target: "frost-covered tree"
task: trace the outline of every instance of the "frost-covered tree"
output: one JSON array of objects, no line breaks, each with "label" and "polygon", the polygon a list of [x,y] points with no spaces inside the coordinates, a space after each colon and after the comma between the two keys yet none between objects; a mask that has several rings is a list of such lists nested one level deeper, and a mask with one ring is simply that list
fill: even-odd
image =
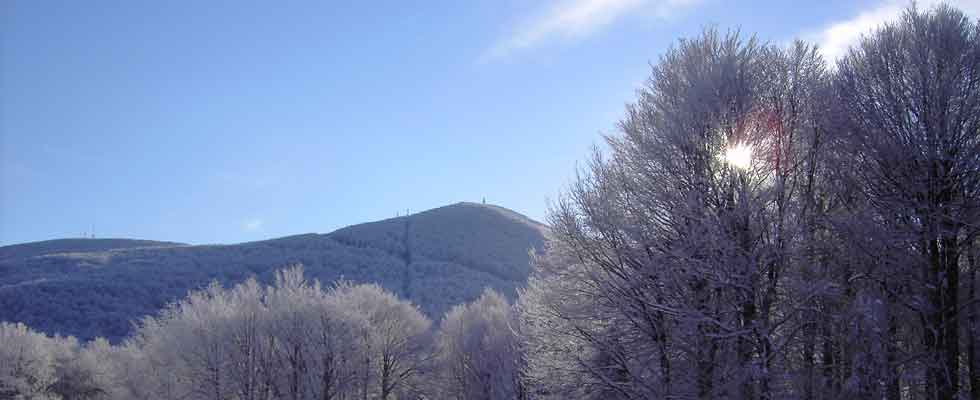
[{"label": "frost-covered tree", "polygon": [[[836,81],[842,142],[840,149],[851,161],[848,170],[865,209],[861,221],[863,229],[854,232],[863,239],[857,242],[879,258],[878,267],[870,276],[909,314],[909,334],[899,350],[917,361],[887,365],[897,369],[909,364],[920,364],[925,370],[924,382],[913,378],[911,389],[929,399],[949,399],[961,394],[961,331],[965,320],[961,274],[974,274],[975,267],[964,256],[973,246],[980,224],[980,62],[980,27],[961,12],[943,4],[926,12],[910,7],[900,20],[887,24],[863,39],[838,65]],[[977,300],[972,295],[966,299],[967,306]],[[967,366],[975,377],[975,364]]]},{"label": "frost-covered tree", "polygon": [[98,338],[82,347],[74,337],[49,339],[54,346],[54,364],[57,380],[51,389],[59,398],[67,400],[82,400],[109,399],[116,384],[111,378],[113,374],[113,360],[108,357],[111,347],[105,339]]},{"label": "frost-covered tree", "polygon": [[522,330],[527,334],[527,380],[536,395],[547,398],[943,398],[979,394],[976,370],[976,253],[980,183],[980,73],[980,29],[952,7],[940,6],[924,13],[910,7],[902,19],[870,34],[832,71],[826,70],[816,48],[799,42],[785,49],[710,30],[669,50],[653,68],[652,76],[620,124],[618,134],[606,136],[610,151],[599,152],[551,213],[553,236],[520,301]]},{"label": "frost-covered tree", "polygon": [[23,324],[14,324],[4,322],[0,324],[0,398],[11,399],[61,399],[54,391],[57,380],[55,359],[57,355],[55,350],[56,346],[49,337],[31,330]]},{"label": "frost-covered tree", "polygon": [[398,298],[377,285],[354,285],[341,282],[330,294],[336,296],[342,307],[364,316],[368,323],[353,332],[355,343],[362,350],[357,356],[364,364],[360,380],[362,398],[379,398],[384,400],[416,395],[422,390],[421,384],[418,380],[432,357],[431,321],[420,312],[417,307]]},{"label": "frost-covered tree", "polygon": [[[597,154],[587,170],[550,215],[554,236],[549,252],[540,259],[524,303],[526,328],[546,337],[551,330],[557,343],[529,344],[529,365],[550,363],[537,357],[565,357],[550,368],[572,368],[589,383],[566,388],[582,396],[623,398],[698,397],[754,399],[780,397],[787,389],[778,380],[798,368],[785,361],[807,319],[803,315],[821,286],[796,278],[810,233],[802,222],[813,218],[812,193],[800,190],[819,174],[820,94],[825,80],[823,62],[812,47],[800,43],[783,50],[734,33],[723,34],[710,30],[694,40],[683,40],[655,65],[649,81],[620,124],[620,134],[606,137],[612,154]],[[548,382],[548,371],[538,379],[547,386],[562,380]],[[544,388],[562,397],[563,388]],[[786,292],[794,284],[801,293]]]},{"label": "frost-covered tree", "polygon": [[[522,292],[518,303],[520,328],[526,360],[523,382],[528,389],[530,398],[553,399],[575,398],[582,399],[605,397],[614,399],[625,397],[621,395],[600,395],[608,385],[601,368],[595,368],[590,361],[604,348],[607,337],[595,326],[604,321],[611,322],[616,313],[614,309],[594,300],[602,296],[600,289],[587,275],[586,269],[575,255],[559,241],[552,241],[545,256],[536,261],[537,272],[532,276],[526,289]],[[670,366],[659,362],[669,360],[665,355],[648,365],[663,370],[669,370]],[[669,383],[669,379],[660,379],[661,382]]]},{"label": "frost-covered tree", "polygon": [[522,360],[518,339],[516,321],[513,309],[504,297],[491,289],[487,289],[478,299],[471,303],[458,305],[448,312],[441,322],[436,338],[438,347],[438,366],[441,375],[440,380],[442,398],[482,400],[515,399],[521,398],[520,369]]},{"label": "frost-covered tree", "polygon": [[318,281],[307,281],[300,266],[276,272],[274,285],[264,286],[251,279],[230,289],[214,284],[170,306],[158,316],[145,319],[141,324],[137,335],[112,355],[119,366],[113,379],[122,382],[119,398],[134,397],[153,399],[357,399],[405,399],[421,393],[420,373],[426,370],[431,354],[431,322],[414,306],[376,285],[358,285],[342,282],[324,290]]},{"label": "frost-covered tree", "polygon": [[82,347],[74,337],[50,337],[30,329],[22,324],[0,323],[0,399],[48,399],[71,400],[104,399],[112,398],[118,383],[111,379],[115,374],[114,368],[116,363],[108,357],[112,348],[104,339],[97,339]]},{"label": "frost-covered tree", "polygon": [[358,387],[355,381],[363,375],[363,367],[358,361],[364,349],[356,340],[357,333],[371,331],[367,319],[353,310],[344,308],[339,297],[323,290],[318,282],[305,281],[301,268],[293,268],[277,273],[274,285],[268,289],[266,301],[271,316],[265,340],[272,351],[269,355],[272,367],[270,377],[273,393],[276,397],[292,399],[336,399],[352,395]]}]

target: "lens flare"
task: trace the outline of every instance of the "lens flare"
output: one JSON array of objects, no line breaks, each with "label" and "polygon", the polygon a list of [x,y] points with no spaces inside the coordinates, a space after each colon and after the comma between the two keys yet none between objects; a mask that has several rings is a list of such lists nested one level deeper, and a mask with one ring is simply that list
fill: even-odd
[{"label": "lens flare", "polygon": [[752,149],[751,145],[745,144],[738,144],[727,149],[723,158],[729,164],[740,169],[747,169],[751,167],[752,155]]}]

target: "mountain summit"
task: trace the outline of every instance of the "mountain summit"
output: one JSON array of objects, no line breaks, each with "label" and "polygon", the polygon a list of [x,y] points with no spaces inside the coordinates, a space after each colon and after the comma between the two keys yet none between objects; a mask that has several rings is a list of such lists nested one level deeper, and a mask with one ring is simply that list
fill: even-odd
[{"label": "mountain summit", "polygon": [[410,215],[346,227],[327,234],[308,234],[230,245],[186,245],[168,242],[86,239],[47,241],[0,247],[0,321],[18,321],[50,334],[73,335],[85,340],[101,336],[117,341],[129,334],[134,320],[157,312],[167,304],[215,280],[227,286],[255,275],[261,281],[270,281],[275,270],[302,263],[308,276],[327,284],[342,279],[358,282],[375,282],[420,306],[431,317],[438,318],[455,304],[475,300],[487,286],[511,296],[526,280],[530,267],[529,251],[542,248],[548,227],[503,207],[473,203],[459,203]]}]

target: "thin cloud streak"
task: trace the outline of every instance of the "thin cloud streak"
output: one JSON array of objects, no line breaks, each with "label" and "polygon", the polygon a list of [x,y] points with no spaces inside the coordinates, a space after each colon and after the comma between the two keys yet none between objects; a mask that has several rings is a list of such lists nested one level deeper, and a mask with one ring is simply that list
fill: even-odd
[{"label": "thin cloud streak", "polygon": [[[904,10],[913,3],[908,1],[898,0],[886,0],[850,19],[829,24],[817,32],[802,36],[818,44],[824,56],[832,64],[845,55],[849,47],[858,43],[861,37],[873,31],[888,21],[896,21],[901,17]],[[980,16],[980,0],[963,0],[947,3],[960,9],[973,18]],[[916,3],[920,9],[925,10],[944,2],[939,0],[921,0]]]},{"label": "thin cloud streak", "polygon": [[621,18],[635,11],[649,9],[659,18],[667,18],[679,9],[699,3],[702,0],[662,0],[658,1],[642,0],[568,0],[555,5],[549,10],[536,18],[530,20],[510,35],[499,40],[482,55],[480,61],[484,62],[506,57],[516,52],[536,47],[553,40],[574,40],[589,36],[612,24]]},{"label": "thin cloud streak", "polygon": [[242,230],[246,232],[258,232],[262,230],[264,226],[264,220],[257,218],[254,218],[247,220],[242,223]]}]

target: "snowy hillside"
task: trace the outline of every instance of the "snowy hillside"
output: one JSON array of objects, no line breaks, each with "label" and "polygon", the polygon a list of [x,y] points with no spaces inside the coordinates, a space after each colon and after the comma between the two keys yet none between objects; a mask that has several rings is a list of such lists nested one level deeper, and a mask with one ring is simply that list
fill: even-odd
[{"label": "snowy hillside", "polygon": [[169,247],[186,245],[182,243],[127,239],[91,239],[77,238],[75,239],[58,239],[12,245],[0,247],[0,260],[9,260],[17,258],[27,258],[49,254],[62,253],[89,252],[97,252],[118,249],[145,247]]},{"label": "snowy hillside", "polygon": [[430,317],[437,318],[455,304],[476,300],[487,286],[511,296],[526,279],[529,271],[529,250],[543,246],[545,226],[512,211],[492,205],[460,203],[407,216],[347,227],[328,234],[307,234],[232,245],[190,246],[164,242],[84,240],[52,241],[0,247],[0,320],[22,322],[38,330],[88,339],[101,335],[116,341],[130,332],[133,319],[157,312],[162,306],[215,279],[225,284],[237,283],[252,275],[268,282],[274,270],[293,264],[304,264],[307,275],[328,283],[342,278],[356,282],[375,282],[420,306]]}]

